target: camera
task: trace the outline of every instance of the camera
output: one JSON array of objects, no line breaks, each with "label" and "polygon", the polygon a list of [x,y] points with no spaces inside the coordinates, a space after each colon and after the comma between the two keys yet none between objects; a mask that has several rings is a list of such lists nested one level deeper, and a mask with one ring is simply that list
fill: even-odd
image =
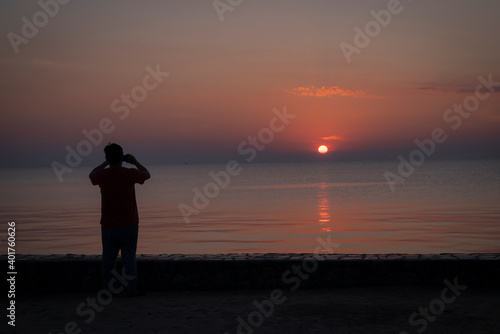
[{"label": "camera", "polygon": [[129,154],[127,154],[123,156],[123,161],[127,163],[131,163],[132,159],[132,156]]}]

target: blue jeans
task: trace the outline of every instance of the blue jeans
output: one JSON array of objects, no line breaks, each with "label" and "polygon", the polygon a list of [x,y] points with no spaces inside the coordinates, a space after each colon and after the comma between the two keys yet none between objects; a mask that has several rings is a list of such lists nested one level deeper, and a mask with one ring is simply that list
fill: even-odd
[{"label": "blue jeans", "polygon": [[[138,235],[138,225],[121,228],[107,228],[101,227],[102,245],[103,250],[102,255],[102,276],[104,288],[108,289],[110,281],[116,275],[112,275],[115,268],[116,261],[119,251],[121,250],[122,265],[124,269],[125,275],[135,277],[128,281],[124,289],[125,293],[137,293],[137,277],[136,254]],[[122,276],[122,271],[117,273]]]}]

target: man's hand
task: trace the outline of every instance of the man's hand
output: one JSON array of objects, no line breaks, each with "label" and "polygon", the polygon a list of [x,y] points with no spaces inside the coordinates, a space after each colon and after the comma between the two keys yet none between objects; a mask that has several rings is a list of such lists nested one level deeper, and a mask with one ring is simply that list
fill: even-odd
[{"label": "man's hand", "polygon": [[134,164],[132,165],[137,165],[138,163],[137,159],[132,155],[130,154],[126,154],[124,157],[123,161],[127,163]]},{"label": "man's hand", "polygon": [[130,154],[126,154],[124,157],[124,161],[131,164],[135,165],[137,168],[139,170],[145,173],[147,177],[146,179],[148,179],[150,178],[150,174],[148,170],[142,165],[140,164],[134,156]]}]

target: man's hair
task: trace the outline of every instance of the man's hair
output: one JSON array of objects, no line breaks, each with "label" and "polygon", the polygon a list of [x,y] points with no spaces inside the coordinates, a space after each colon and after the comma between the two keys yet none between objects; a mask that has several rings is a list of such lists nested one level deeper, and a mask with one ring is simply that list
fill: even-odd
[{"label": "man's hair", "polygon": [[115,143],[112,143],[107,145],[104,149],[105,155],[105,159],[111,164],[117,164],[121,162],[123,158],[123,150],[121,146]]}]

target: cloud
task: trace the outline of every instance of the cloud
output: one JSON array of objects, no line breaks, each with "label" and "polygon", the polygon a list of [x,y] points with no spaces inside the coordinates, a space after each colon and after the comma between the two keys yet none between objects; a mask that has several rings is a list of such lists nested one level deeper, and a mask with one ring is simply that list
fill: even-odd
[{"label": "cloud", "polygon": [[417,90],[427,93],[435,94],[444,93],[459,93],[457,94],[466,93],[474,93],[474,88],[456,87],[451,86],[431,85],[427,85],[419,87],[418,86]]},{"label": "cloud", "polygon": [[334,135],[332,136],[322,137],[323,140],[342,140],[345,139],[339,136]]},{"label": "cloud", "polygon": [[293,95],[298,96],[323,97],[339,96],[358,97],[374,97],[361,90],[343,89],[337,86],[324,86],[320,87],[310,86],[300,87],[289,90],[287,92]]},{"label": "cloud", "polygon": [[[478,84],[470,85],[460,85],[433,83],[435,84],[427,84],[416,88],[417,90],[425,93],[436,94],[448,94],[452,93],[457,94],[475,94]],[[495,91],[495,93],[500,92],[500,85],[492,86]],[[485,87],[482,87],[481,91],[486,91]]]}]

